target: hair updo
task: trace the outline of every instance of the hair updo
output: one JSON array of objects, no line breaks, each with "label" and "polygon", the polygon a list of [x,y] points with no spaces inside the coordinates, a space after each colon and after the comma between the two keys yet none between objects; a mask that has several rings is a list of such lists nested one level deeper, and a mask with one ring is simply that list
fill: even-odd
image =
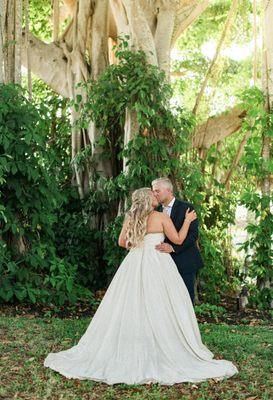
[{"label": "hair updo", "polygon": [[126,214],[127,229],[126,234],[126,244],[127,248],[132,248],[138,246],[144,239],[146,232],[148,215],[153,211],[151,189],[146,187],[135,190],[132,195],[132,204],[130,210]]}]

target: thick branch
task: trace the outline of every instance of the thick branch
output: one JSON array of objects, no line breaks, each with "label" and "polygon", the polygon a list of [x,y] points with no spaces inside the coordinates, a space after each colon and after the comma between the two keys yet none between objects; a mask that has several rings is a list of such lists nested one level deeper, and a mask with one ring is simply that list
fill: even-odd
[{"label": "thick branch", "polygon": [[228,112],[226,112],[217,116],[211,117],[204,123],[198,127],[194,136],[192,142],[193,147],[198,148],[210,148],[214,144],[240,129],[244,117],[246,113],[244,110],[235,107]]},{"label": "thick branch", "polygon": [[[131,31],[130,30],[129,23],[126,12],[121,0],[110,0],[110,4],[109,25],[109,34],[111,38],[115,40],[117,39],[117,35],[121,36],[126,35],[130,35]],[[115,25],[115,30],[114,28]]]},{"label": "thick branch", "polygon": [[130,0],[123,0],[123,3],[132,32],[133,38],[133,42],[137,49],[140,49],[144,51],[147,57],[148,62],[154,65],[158,65],[154,39],[149,23],[143,10],[143,3],[139,0],[134,0],[133,2]]},{"label": "thick branch", "polygon": [[91,32],[92,38],[90,53],[91,55],[91,64],[92,76],[95,80],[102,73],[107,66],[109,62],[108,49],[108,27],[109,5],[107,0],[101,0],[96,3],[92,20],[92,34]]},{"label": "thick branch", "polygon": [[[47,44],[30,34],[29,46],[32,57],[32,63],[31,67],[34,74],[40,78],[55,91],[65,97],[69,97],[69,93],[67,81],[64,77],[66,76],[67,60],[62,49],[53,43]],[[25,40],[23,40],[22,47],[22,64],[27,68],[27,50]],[[25,34],[23,33],[23,39]]]},{"label": "thick branch", "polygon": [[170,65],[170,55],[171,41],[173,32],[175,17],[175,10],[169,7],[169,8],[163,7],[165,8],[160,8],[158,13],[157,20],[157,25],[155,35],[155,47],[157,52],[158,66],[161,69],[165,71],[167,75],[169,75]]},{"label": "thick branch", "polygon": [[172,42],[171,46],[173,47],[175,44],[177,40],[186,29],[186,28],[194,22],[205,10],[210,4],[211,2],[210,0],[206,0],[201,2],[199,1],[192,1],[190,5],[185,5],[181,10],[176,19],[175,26],[172,38]]}]

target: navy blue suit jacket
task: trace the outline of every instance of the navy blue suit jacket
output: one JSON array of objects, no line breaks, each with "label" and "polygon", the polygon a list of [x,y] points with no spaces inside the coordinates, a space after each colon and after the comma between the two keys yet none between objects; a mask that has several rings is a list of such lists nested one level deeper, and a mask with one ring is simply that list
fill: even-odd
[{"label": "navy blue suit jacket", "polygon": [[[171,244],[175,252],[170,253],[181,275],[186,274],[191,272],[195,272],[204,266],[204,264],[199,250],[197,246],[198,233],[198,229],[199,223],[197,219],[191,222],[187,236],[183,243],[179,245],[173,243],[166,237],[164,242]],[[172,209],[170,217],[176,228],[178,232],[182,226],[184,221],[187,208],[194,209],[193,205],[188,202],[176,199],[175,200]],[[163,211],[162,206],[158,206],[158,211]]]}]

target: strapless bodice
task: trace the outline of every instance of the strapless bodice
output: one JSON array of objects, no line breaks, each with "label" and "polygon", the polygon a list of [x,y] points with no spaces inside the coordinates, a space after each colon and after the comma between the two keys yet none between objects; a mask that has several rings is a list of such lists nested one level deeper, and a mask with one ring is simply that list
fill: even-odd
[{"label": "strapless bodice", "polygon": [[160,242],[164,241],[165,237],[164,233],[159,232],[155,233],[148,233],[146,234],[142,243],[140,246],[140,247],[149,248],[154,248],[155,245],[160,244]]},{"label": "strapless bodice", "polygon": [[154,233],[146,233],[143,240],[140,244],[135,247],[131,248],[130,252],[138,249],[143,249],[156,250],[155,247],[158,243],[159,244],[164,241],[165,237],[165,234],[160,232],[156,232]]}]

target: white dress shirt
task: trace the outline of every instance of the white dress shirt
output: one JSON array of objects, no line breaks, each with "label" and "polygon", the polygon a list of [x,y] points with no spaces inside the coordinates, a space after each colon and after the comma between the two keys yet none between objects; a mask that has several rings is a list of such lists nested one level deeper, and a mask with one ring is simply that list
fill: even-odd
[{"label": "white dress shirt", "polygon": [[164,206],[162,206],[163,208],[163,212],[167,213],[170,217],[172,209],[172,208],[175,201],[175,196],[167,206],[162,205]]},{"label": "white dress shirt", "polygon": [[[170,216],[171,214],[172,208],[175,201],[175,196],[167,206],[162,205],[163,209],[163,212],[166,213]],[[170,244],[172,252],[174,252],[174,250],[172,246]]]}]

